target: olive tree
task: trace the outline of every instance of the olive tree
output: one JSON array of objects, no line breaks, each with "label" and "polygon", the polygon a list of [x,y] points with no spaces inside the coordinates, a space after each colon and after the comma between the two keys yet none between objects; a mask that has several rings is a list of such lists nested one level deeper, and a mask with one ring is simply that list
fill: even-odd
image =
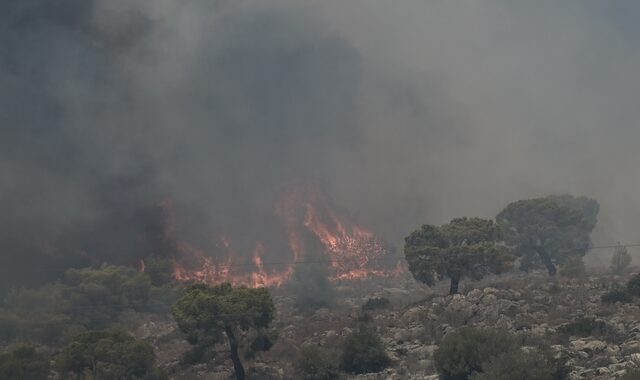
[{"label": "olive tree", "polygon": [[501,230],[493,221],[477,218],[458,218],[443,226],[424,225],[405,238],[405,246],[404,250],[409,269],[415,279],[431,286],[437,281],[445,277],[450,278],[450,294],[457,293],[460,280],[465,277],[477,280],[490,273],[497,274],[509,269],[514,258],[502,243]]},{"label": "olive tree", "polygon": [[227,283],[215,286],[204,284],[196,284],[189,287],[184,295],[172,308],[172,314],[179,327],[187,336],[187,340],[203,350],[210,348],[223,341],[226,335],[237,380],[244,380],[246,375],[240,358],[239,349],[241,342],[240,331],[247,332],[253,329],[256,333],[250,349],[255,350],[265,350],[270,348],[271,342],[268,336],[263,333],[268,328],[274,317],[275,307],[267,289],[263,288],[252,289],[242,286],[234,287],[230,284]]},{"label": "olive tree", "polygon": [[581,257],[585,255],[591,244],[590,234],[595,226],[599,207],[597,201],[584,197],[574,197],[565,195],[516,201],[510,204],[496,216],[496,221],[503,228],[505,240],[514,250],[521,259],[520,268],[526,271],[544,266],[551,276],[556,274],[556,265],[562,264],[570,257]]}]

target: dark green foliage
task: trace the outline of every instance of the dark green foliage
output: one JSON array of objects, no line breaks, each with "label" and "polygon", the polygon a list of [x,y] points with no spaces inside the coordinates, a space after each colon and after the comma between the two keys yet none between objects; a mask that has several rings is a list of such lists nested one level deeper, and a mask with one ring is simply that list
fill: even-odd
[{"label": "dark green foliage", "polygon": [[597,224],[597,220],[600,209],[600,205],[596,200],[583,196],[576,197],[568,194],[562,195],[550,195],[546,198],[554,201],[559,205],[563,207],[567,207],[581,212],[584,218],[587,223],[594,226]]},{"label": "dark green foliage", "polygon": [[148,343],[138,340],[124,332],[116,331],[90,331],[78,335],[73,340],[64,350],[57,359],[58,370],[65,374],[73,373],[80,375],[87,371],[91,373],[94,378],[117,379],[139,379],[144,377],[152,371],[155,358],[153,348]]},{"label": "dark green foliage", "polygon": [[342,346],[342,351],[340,361],[340,366],[343,371],[355,374],[378,372],[387,367],[390,363],[390,358],[386,353],[384,345],[374,328],[369,325],[361,322],[345,339]]},{"label": "dark green foliage", "polygon": [[248,348],[245,353],[245,358],[252,359],[259,352],[269,351],[278,338],[278,334],[276,330],[272,329],[264,329],[262,328],[255,331],[255,336],[251,340]]},{"label": "dark green foliage", "polygon": [[[229,344],[237,380],[244,379],[244,368],[240,361],[239,349],[242,336],[239,331],[247,332],[251,330],[257,331],[260,338],[263,329],[267,329],[274,317],[275,309],[273,302],[266,288],[251,289],[242,286],[234,287],[230,284],[226,283],[216,286],[211,286],[204,284],[195,284],[186,289],[186,293],[172,308],[172,314],[179,327],[186,334],[188,342],[200,347],[197,351],[199,358],[207,359],[206,350],[226,338]],[[252,347],[256,349],[261,348],[268,349],[272,345],[270,340],[267,345],[264,340],[257,339],[261,341]]]},{"label": "dark green foliage", "polygon": [[591,317],[581,317],[569,323],[562,325],[558,328],[558,332],[566,337],[574,336],[583,337],[600,337],[610,341],[617,341],[620,337],[620,332],[618,331],[612,326],[602,320]]},{"label": "dark green foliage", "polygon": [[390,303],[390,302],[387,298],[381,297],[372,297],[374,298],[369,298],[362,307],[362,310],[367,311],[379,309],[387,307]]},{"label": "dark green foliage", "polygon": [[525,350],[519,349],[496,356],[483,363],[483,372],[476,375],[472,376],[472,380],[563,380],[568,378],[569,369],[564,358],[556,359],[549,350],[539,349],[534,349]]},{"label": "dark green foliage", "polygon": [[619,287],[615,287],[606,293],[600,298],[602,303],[612,304],[617,302],[626,303],[630,303],[634,300],[626,289],[618,286]]},{"label": "dark green foliage", "polygon": [[148,276],[150,280],[152,285],[157,286],[161,286],[169,283],[173,281],[173,264],[170,259],[154,257],[149,257],[144,260],[144,273]]},{"label": "dark green foliage", "polygon": [[502,238],[500,228],[493,221],[476,218],[459,218],[453,220],[448,224],[437,226],[425,225],[405,238],[405,246],[404,250],[409,269],[415,279],[430,286],[434,285],[436,281],[446,277],[451,280],[450,294],[456,293],[458,289],[458,284],[461,279],[467,277],[477,280],[490,273],[501,273],[509,269],[514,258],[505,247],[499,244]]},{"label": "dark green foliage", "polygon": [[619,275],[623,274],[627,272],[628,268],[631,263],[632,259],[631,255],[628,252],[627,248],[623,246],[618,243],[618,246],[615,248],[614,253],[611,259],[610,268],[613,273]]},{"label": "dark green foliage", "polygon": [[17,289],[10,292],[6,298],[4,306],[0,311],[0,338],[33,340],[51,344],[60,343],[67,332],[106,328],[117,322],[122,312],[147,311],[151,288],[150,280],[145,274],[128,267],[106,265],[99,268],[69,269],[60,282],[46,285],[36,289]]},{"label": "dark green foliage", "polygon": [[[148,300],[151,283],[148,277],[143,273],[129,267],[107,265],[97,269],[90,268],[76,269],[71,269],[66,272],[62,284],[69,286],[69,291],[75,293],[68,295],[75,300],[73,307],[86,306],[118,305],[124,307],[143,308]],[[108,308],[100,311],[105,312]]]},{"label": "dark green foliage", "polygon": [[570,278],[581,278],[586,275],[586,271],[584,263],[581,257],[577,256],[571,256],[566,259],[561,265],[560,270],[560,275]]},{"label": "dark green foliage", "polygon": [[510,352],[516,351],[520,348],[513,336],[503,331],[468,327],[463,327],[458,331],[448,334],[443,340],[434,354],[436,368],[442,380],[468,380],[474,374],[483,372],[484,367],[491,359]]},{"label": "dark green foliage", "polygon": [[305,380],[335,380],[340,379],[340,376],[337,364],[337,359],[327,351],[323,350],[316,346],[306,346],[301,349],[299,357],[295,364],[296,370],[300,379]]},{"label": "dark green foliage", "polygon": [[42,379],[46,379],[48,375],[50,367],[50,359],[44,354],[37,351],[33,346],[25,345],[20,345],[15,347],[7,352],[0,354],[0,379],[7,380],[20,380],[31,379],[35,380]]},{"label": "dark green foliage", "polygon": [[521,269],[528,270],[545,267],[551,275],[556,274],[556,265],[564,263],[567,258],[574,256],[584,256],[591,244],[590,235],[597,221],[597,216],[599,208],[597,201],[584,197],[574,197],[565,195],[516,201],[510,204],[496,216],[496,221],[504,230],[506,243],[515,248],[515,252],[521,256]]},{"label": "dark green foliage", "polygon": [[635,297],[640,297],[640,273],[635,275],[627,282],[627,283],[626,287],[629,294]]},{"label": "dark green foliage", "polygon": [[583,317],[574,321],[559,327],[559,332],[572,336],[586,337],[602,335],[604,333],[607,326],[605,322],[591,317]]}]

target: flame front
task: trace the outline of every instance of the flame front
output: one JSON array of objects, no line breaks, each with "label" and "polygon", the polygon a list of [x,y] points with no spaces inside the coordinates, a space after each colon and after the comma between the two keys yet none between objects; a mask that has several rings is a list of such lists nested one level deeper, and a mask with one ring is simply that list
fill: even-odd
[{"label": "flame front", "polygon": [[[268,250],[262,242],[255,242],[252,255],[239,255],[234,249],[233,241],[225,234],[217,238],[216,253],[209,254],[203,250],[185,243],[178,244],[179,255],[174,264],[174,278],[183,281],[199,281],[214,284],[226,282],[254,287],[280,286],[286,283],[294,273],[296,264],[305,261],[307,251],[312,243],[308,239],[315,239],[319,242],[331,273],[331,281],[357,279],[373,276],[389,276],[397,274],[404,269],[400,266],[391,266],[384,262],[389,254],[383,242],[370,230],[351,222],[350,218],[337,212],[316,185],[305,183],[297,183],[289,188],[275,208],[275,218],[283,224],[288,239],[289,259],[272,262],[266,260]],[[235,261],[250,256],[252,260]],[[171,234],[176,228],[170,228]]]}]

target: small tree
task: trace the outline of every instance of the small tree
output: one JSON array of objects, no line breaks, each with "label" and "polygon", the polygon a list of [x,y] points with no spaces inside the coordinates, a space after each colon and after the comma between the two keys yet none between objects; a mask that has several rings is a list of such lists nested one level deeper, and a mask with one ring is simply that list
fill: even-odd
[{"label": "small tree", "polygon": [[372,326],[361,322],[345,339],[343,343],[341,357],[340,361],[342,369],[346,372],[356,374],[378,372],[387,367],[390,363],[390,359],[386,353],[383,342]]},{"label": "small tree", "polygon": [[613,255],[611,259],[610,267],[612,272],[619,275],[623,274],[627,271],[632,259],[628,252],[627,248],[623,246],[618,243],[618,244],[614,251]]},{"label": "small tree", "polygon": [[514,258],[501,243],[501,232],[499,228],[493,221],[476,218],[460,218],[452,220],[449,224],[438,226],[425,225],[405,238],[405,255],[411,272],[415,279],[433,287],[435,281],[446,277],[450,279],[450,294],[457,293],[460,279],[467,277],[478,280],[488,273],[501,273],[509,268]]},{"label": "small tree", "polygon": [[503,228],[506,242],[513,247],[521,258],[521,269],[528,270],[541,266],[545,266],[550,275],[556,275],[556,265],[563,263],[568,257],[585,255],[591,243],[590,234],[595,226],[597,214],[599,209],[597,201],[584,197],[560,196],[550,196],[550,197],[516,201],[510,204],[496,216],[497,223]]},{"label": "small tree", "polygon": [[117,331],[90,331],[76,336],[60,355],[57,360],[58,369],[64,374],[73,373],[80,376],[86,371],[90,372],[95,379],[103,378],[114,379],[127,379],[142,378],[153,372],[153,365],[155,358],[153,349],[150,344],[136,339],[125,332]]},{"label": "small tree", "polygon": [[236,380],[245,380],[245,373],[239,354],[240,339],[239,330],[246,331],[253,329],[257,332],[251,348],[265,350],[270,348],[271,343],[267,335],[262,333],[264,329],[268,328],[274,316],[275,308],[272,300],[266,288],[251,289],[244,287],[234,287],[230,284],[226,283],[216,286],[211,286],[204,284],[193,285],[188,288],[184,297],[179,300],[172,308],[172,314],[180,329],[187,334],[188,341],[193,344],[203,352],[222,340],[225,335],[229,345],[231,357],[234,367]]}]

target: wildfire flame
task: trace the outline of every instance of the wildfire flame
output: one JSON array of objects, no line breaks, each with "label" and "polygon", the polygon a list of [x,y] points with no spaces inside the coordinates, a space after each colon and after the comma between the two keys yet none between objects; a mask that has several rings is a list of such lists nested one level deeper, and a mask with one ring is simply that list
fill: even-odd
[{"label": "wildfire flame", "polygon": [[[282,222],[286,231],[290,253],[290,260],[273,263],[265,260],[267,249],[261,241],[255,243],[250,262],[236,260],[247,256],[238,254],[234,249],[233,241],[225,235],[218,237],[217,252],[210,254],[201,249],[185,243],[176,244],[180,255],[174,263],[174,278],[183,281],[199,281],[213,284],[228,282],[255,287],[281,286],[287,282],[294,273],[296,264],[304,261],[309,236],[318,240],[326,257],[332,280],[349,280],[375,276],[392,276],[403,270],[401,266],[390,269],[383,261],[388,252],[383,241],[370,230],[354,223],[345,215],[336,211],[317,185],[305,183],[293,184],[276,205],[274,212],[276,219]],[[168,231],[173,234],[176,227],[172,226]],[[182,261],[188,261],[195,264],[187,265]]]}]

